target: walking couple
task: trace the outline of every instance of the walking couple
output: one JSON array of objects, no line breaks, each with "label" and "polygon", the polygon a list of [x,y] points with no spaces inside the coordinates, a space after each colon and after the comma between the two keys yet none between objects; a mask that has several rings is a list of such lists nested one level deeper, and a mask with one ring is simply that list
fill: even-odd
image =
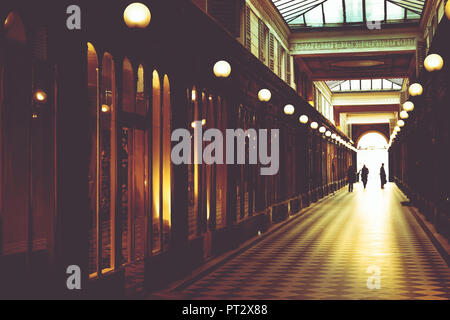
[{"label": "walking couple", "polygon": [[[361,179],[363,183],[364,189],[366,189],[368,178],[369,170],[364,164],[362,169],[357,173],[354,165],[351,165],[348,169],[347,175],[349,186],[349,192],[353,192],[353,184],[358,181],[357,177],[361,172]],[[383,163],[380,169],[380,174],[381,188],[384,189],[384,185],[387,183],[386,174],[384,167],[384,163]]]}]

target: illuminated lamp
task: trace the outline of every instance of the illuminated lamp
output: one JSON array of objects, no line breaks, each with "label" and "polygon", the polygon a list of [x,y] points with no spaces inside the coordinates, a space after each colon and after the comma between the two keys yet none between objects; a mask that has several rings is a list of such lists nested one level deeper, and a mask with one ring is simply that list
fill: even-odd
[{"label": "illuminated lamp", "polygon": [[406,101],[403,105],[403,109],[408,112],[413,111],[414,109],[414,104],[410,101]]},{"label": "illuminated lamp", "polygon": [[337,136],[334,132],[331,136],[332,139],[336,139]]},{"label": "illuminated lamp", "polygon": [[412,83],[409,88],[409,92],[411,96],[418,96],[422,94],[423,92],[423,87],[418,83]]},{"label": "illuminated lamp", "polygon": [[318,127],[318,123],[316,122],[312,122],[310,126],[313,130],[316,130]]},{"label": "illuminated lamp", "polygon": [[290,104],[286,105],[284,108],[284,112],[286,115],[290,115],[294,114],[295,110],[294,106]]},{"label": "illuminated lamp", "polygon": [[47,95],[45,91],[39,89],[34,92],[33,97],[34,101],[36,101],[38,103],[46,103],[47,101]]},{"label": "illuminated lamp", "polygon": [[323,126],[322,125],[319,129],[320,134],[321,133],[325,133],[326,132],[326,128]]},{"label": "illuminated lamp", "polygon": [[403,119],[407,119],[409,116],[407,111],[404,110],[400,112],[400,118]]},{"label": "illuminated lamp", "polygon": [[326,131],[325,135],[326,137],[330,137],[332,135],[330,131]]},{"label": "illuminated lamp", "polygon": [[397,123],[397,124],[399,127],[403,127],[405,124],[406,123],[402,120],[399,120]]},{"label": "illuminated lamp", "polygon": [[424,65],[427,71],[432,72],[441,70],[443,66],[443,60],[441,56],[437,54],[431,54],[427,56],[424,61]]},{"label": "illuminated lamp", "polygon": [[216,62],[213,68],[214,75],[219,78],[228,78],[231,73],[231,67],[229,63],[226,61],[223,60]]},{"label": "illuminated lamp", "polygon": [[124,12],[124,20],[126,25],[130,28],[141,28],[141,29],[145,28],[149,25],[151,18],[151,14],[149,8],[145,5],[141,3],[136,2],[131,4],[127,6]]},{"label": "illuminated lamp", "polygon": [[270,101],[271,97],[271,93],[270,90],[266,89],[261,89],[258,93],[258,97],[261,102],[266,102]]},{"label": "illuminated lamp", "polygon": [[108,113],[110,111],[110,107],[108,105],[104,104],[101,106],[101,111],[104,113]]},{"label": "illuminated lamp", "polygon": [[299,122],[303,124],[306,124],[307,123],[309,119],[307,115],[303,115],[299,117]]},{"label": "illuminated lamp", "polygon": [[402,129],[398,126],[397,126],[394,128],[395,132],[398,132]]}]

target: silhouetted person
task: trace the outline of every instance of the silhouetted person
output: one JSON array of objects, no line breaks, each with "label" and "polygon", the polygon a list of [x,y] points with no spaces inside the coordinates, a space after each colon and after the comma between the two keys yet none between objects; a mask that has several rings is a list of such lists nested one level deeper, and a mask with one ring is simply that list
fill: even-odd
[{"label": "silhouetted person", "polygon": [[384,163],[383,163],[380,169],[381,188],[384,189],[384,186],[387,182],[386,177],[386,173],[384,167]]},{"label": "silhouetted person", "polygon": [[349,192],[353,192],[353,185],[356,181],[356,171],[353,165],[351,165],[348,169],[347,175],[349,186]]},{"label": "silhouetted person", "polygon": [[361,176],[364,188],[365,190],[366,188],[366,187],[368,179],[369,170],[368,169],[364,164],[363,167],[361,170]]}]

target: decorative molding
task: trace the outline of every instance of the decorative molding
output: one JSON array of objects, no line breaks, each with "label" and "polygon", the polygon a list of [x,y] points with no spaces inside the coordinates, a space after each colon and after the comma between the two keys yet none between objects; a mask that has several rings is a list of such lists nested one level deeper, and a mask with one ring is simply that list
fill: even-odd
[{"label": "decorative molding", "polygon": [[355,50],[362,51],[390,51],[394,49],[397,51],[400,50],[416,50],[416,40],[415,36],[410,38],[380,39],[350,40],[340,40],[316,42],[318,41],[291,43],[291,54],[312,54],[335,53],[355,52]]}]

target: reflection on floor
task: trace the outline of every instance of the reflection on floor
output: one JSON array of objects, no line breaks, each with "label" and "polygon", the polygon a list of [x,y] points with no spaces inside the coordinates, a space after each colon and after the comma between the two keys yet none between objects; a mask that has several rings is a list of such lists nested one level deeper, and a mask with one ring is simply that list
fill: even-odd
[{"label": "reflection on floor", "polygon": [[403,199],[397,187],[393,184],[387,184],[385,189],[381,190],[378,183],[370,183],[365,191],[359,182],[353,193],[349,193],[344,189],[311,210],[297,220],[264,239],[253,247],[213,271],[176,294],[177,298],[196,299],[450,299],[450,269],[440,255],[415,219],[401,203]]}]

